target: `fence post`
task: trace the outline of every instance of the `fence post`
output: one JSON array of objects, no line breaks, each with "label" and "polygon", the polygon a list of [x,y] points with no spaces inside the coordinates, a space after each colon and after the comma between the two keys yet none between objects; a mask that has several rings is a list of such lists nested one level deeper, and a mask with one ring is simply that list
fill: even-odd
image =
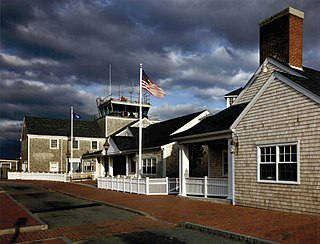
[{"label": "fence post", "polygon": [[207,198],[207,176],[204,176],[204,197]]},{"label": "fence post", "polygon": [[139,176],[137,179],[137,194],[140,194],[139,181]]},{"label": "fence post", "polygon": [[149,177],[146,177],[146,195],[149,195]]},{"label": "fence post", "polygon": [[169,181],[168,177],[164,178],[166,179],[166,195],[169,195]]},{"label": "fence post", "polygon": [[129,182],[129,190],[131,194],[132,192],[132,177],[130,177]]}]

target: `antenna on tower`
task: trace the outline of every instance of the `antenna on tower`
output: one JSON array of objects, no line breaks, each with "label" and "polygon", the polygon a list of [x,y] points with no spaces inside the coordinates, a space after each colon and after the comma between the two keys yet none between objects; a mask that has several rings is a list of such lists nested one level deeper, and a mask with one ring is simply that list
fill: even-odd
[{"label": "antenna on tower", "polygon": [[112,78],[112,66],[110,62],[109,67],[109,95],[111,98],[112,92],[112,84],[111,86]]},{"label": "antenna on tower", "polygon": [[134,91],[134,81],[132,81],[132,86],[129,82],[129,88],[130,98],[130,102],[132,102],[132,95]]}]

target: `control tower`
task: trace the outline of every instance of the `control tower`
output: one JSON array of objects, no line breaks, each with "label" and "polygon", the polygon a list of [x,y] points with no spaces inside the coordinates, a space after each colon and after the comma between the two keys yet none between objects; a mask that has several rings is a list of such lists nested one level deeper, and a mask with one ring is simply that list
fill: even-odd
[{"label": "control tower", "polygon": [[[99,124],[105,133],[106,138],[107,137],[114,132],[139,119],[139,101],[133,101],[124,96],[119,96],[119,98],[111,97],[113,96],[109,96],[104,98],[98,97],[96,101],[99,113],[98,119],[97,120]],[[145,97],[142,102],[142,118],[148,118],[148,114],[150,107],[151,109],[151,104],[150,104]]]}]

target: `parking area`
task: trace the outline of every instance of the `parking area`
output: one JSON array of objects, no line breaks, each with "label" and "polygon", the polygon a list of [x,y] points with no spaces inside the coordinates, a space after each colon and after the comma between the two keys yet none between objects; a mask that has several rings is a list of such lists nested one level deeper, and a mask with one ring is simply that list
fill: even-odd
[{"label": "parking area", "polygon": [[[15,225],[13,234],[4,234],[0,235],[0,242],[3,243],[40,241],[46,243],[67,243],[71,242],[80,243],[149,243],[153,242],[160,243],[200,243],[240,243],[240,241],[232,240],[207,233],[185,228],[172,223],[155,219],[150,217],[139,211],[135,212],[126,210],[105,204],[99,201],[94,201],[47,189],[47,188],[37,184],[7,181],[0,181],[1,194],[5,194],[13,201],[10,203],[6,203],[6,208],[9,209],[14,206],[19,206],[31,218],[35,220],[34,227],[41,225],[47,225],[47,229],[22,231],[27,222],[25,218],[21,218],[13,212],[10,214],[10,218],[20,220],[19,228]],[[1,214],[4,219],[6,214],[2,211]],[[101,191],[102,194],[107,194],[107,191]]]}]

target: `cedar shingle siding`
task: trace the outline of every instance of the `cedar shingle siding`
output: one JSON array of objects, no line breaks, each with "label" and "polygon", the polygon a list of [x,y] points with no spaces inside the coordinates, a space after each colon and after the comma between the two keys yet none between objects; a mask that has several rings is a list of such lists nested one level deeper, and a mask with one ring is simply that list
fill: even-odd
[{"label": "cedar shingle siding", "polygon": [[[319,214],[320,212],[320,146],[320,109],[319,104],[308,98],[280,81],[274,80],[244,117],[236,128],[236,132],[239,138],[239,152],[236,156],[235,165],[235,197],[237,205],[296,212],[307,212],[313,214]],[[300,184],[260,183],[257,182],[257,144],[296,142],[294,141],[300,141]]]}]

